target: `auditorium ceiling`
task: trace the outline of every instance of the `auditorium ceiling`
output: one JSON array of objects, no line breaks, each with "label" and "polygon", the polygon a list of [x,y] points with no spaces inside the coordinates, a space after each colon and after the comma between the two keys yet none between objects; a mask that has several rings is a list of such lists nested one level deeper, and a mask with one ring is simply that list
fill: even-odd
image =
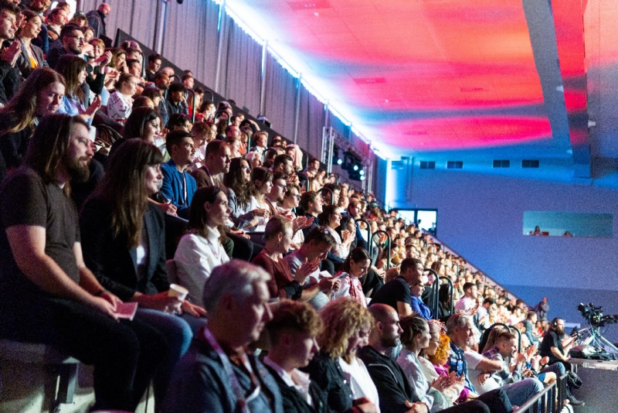
[{"label": "auditorium ceiling", "polygon": [[602,0],[562,0],[558,1],[516,0],[227,0],[228,6],[295,70],[357,130],[385,155],[395,157],[404,154],[426,154],[452,152],[501,156],[548,158],[571,158],[584,169],[590,169],[590,145],[588,107],[589,96],[584,38],[596,46],[597,57],[607,55],[596,26],[595,34],[584,33],[585,7],[596,8],[586,24],[600,26],[606,3],[615,17],[616,5]]}]

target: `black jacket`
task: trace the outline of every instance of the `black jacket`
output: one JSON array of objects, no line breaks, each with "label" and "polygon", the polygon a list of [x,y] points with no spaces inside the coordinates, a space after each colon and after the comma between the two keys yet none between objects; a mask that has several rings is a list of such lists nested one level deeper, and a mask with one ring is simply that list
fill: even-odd
[{"label": "black jacket", "polygon": [[167,276],[165,262],[165,237],[164,216],[161,210],[149,201],[143,220],[143,229],[147,233],[148,260],[144,277],[138,280],[136,257],[136,248],[129,249],[119,238],[114,236],[111,227],[111,209],[107,202],[100,198],[94,197],[86,201],[80,215],[80,225],[82,248],[86,266],[92,271],[103,287],[119,297],[122,301],[129,301],[136,291],[146,294],[154,294],[169,290],[169,282]]},{"label": "black jacket", "polygon": [[20,122],[18,118],[14,113],[2,113],[0,116],[0,151],[6,163],[7,168],[11,169],[17,168],[21,165],[23,156],[25,155],[29,141],[34,131],[31,127],[27,126],[21,131],[17,132],[5,133],[5,131],[13,127]]},{"label": "black jacket", "polygon": [[316,384],[325,395],[330,409],[339,412],[345,412],[353,407],[353,397],[351,389],[339,364],[338,360],[332,358],[321,350],[312,360],[308,366],[302,370],[310,374],[311,381]]},{"label": "black jacket", "polygon": [[264,364],[267,370],[271,373],[277,384],[281,393],[284,411],[287,413],[330,413],[331,411],[328,406],[325,394],[321,391],[319,387],[315,382],[311,381],[309,389],[313,404],[313,407],[309,405],[296,389],[287,385],[281,378],[276,371],[266,364]]},{"label": "black jacket", "polygon": [[409,410],[406,406],[406,401],[413,403],[420,401],[414,390],[400,366],[393,360],[389,357],[381,354],[371,346],[367,346],[358,351],[359,358],[365,363],[371,377],[377,388],[380,402],[380,411],[392,413],[406,412]]}]

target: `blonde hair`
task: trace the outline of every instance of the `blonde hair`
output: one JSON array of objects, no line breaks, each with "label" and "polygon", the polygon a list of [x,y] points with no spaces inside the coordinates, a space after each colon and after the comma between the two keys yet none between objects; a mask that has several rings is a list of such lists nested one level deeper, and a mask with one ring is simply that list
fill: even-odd
[{"label": "blonde hair", "polygon": [[450,346],[450,338],[445,334],[440,334],[440,337],[438,347],[434,355],[427,355],[427,359],[434,365],[443,365],[447,362]]},{"label": "blonde hair", "polygon": [[344,355],[347,349],[348,339],[358,331],[364,325],[369,323],[371,329],[373,326],[373,318],[367,309],[356,301],[348,298],[342,298],[330,302],[321,310],[320,314],[324,323],[324,328],[317,338],[318,343],[321,349],[335,359],[342,357],[345,359]]}]

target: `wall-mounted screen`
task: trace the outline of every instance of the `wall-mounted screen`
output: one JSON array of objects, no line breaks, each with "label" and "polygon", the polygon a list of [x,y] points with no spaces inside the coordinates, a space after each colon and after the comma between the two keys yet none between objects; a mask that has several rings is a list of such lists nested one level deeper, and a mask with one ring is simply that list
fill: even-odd
[{"label": "wall-mounted screen", "polygon": [[613,238],[613,214],[601,213],[581,213],[567,212],[545,211],[525,211],[523,219],[523,234],[529,236],[550,236],[573,237],[588,237]]}]

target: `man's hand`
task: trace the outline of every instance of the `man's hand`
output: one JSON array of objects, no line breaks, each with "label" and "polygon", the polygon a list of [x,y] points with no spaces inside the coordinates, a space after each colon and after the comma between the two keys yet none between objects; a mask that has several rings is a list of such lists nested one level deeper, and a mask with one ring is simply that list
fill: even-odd
[{"label": "man's hand", "polygon": [[21,42],[18,40],[14,40],[9,47],[7,47],[0,52],[0,60],[7,62],[13,67],[14,67],[21,53]]},{"label": "man's hand", "polygon": [[106,300],[111,304],[113,305],[114,311],[116,311],[117,307],[123,303],[118,297],[111,293],[107,291],[105,291],[99,296],[102,298]]},{"label": "man's hand", "polygon": [[365,397],[361,397],[363,398],[355,399],[353,402],[353,406],[356,407],[361,410],[362,413],[377,413],[378,411],[377,407],[368,399]]},{"label": "man's hand", "polygon": [[320,260],[316,257],[314,260],[306,262],[297,270],[295,276],[294,275],[295,280],[299,282],[299,284],[303,285],[307,277],[318,269]]},{"label": "man's hand", "polygon": [[318,283],[320,291],[324,292],[328,292],[333,291],[334,288],[338,281],[339,283],[339,288],[340,286],[340,280],[331,278],[322,278]]},{"label": "man's hand", "polygon": [[206,314],[206,310],[200,306],[190,303],[190,302],[186,300],[182,303],[181,307],[182,311],[192,315],[196,317],[204,317]]},{"label": "man's hand", "polygon": [[107,300],[101,297],[97,297],[93,296],[88,304],[95,309],[103,313],[108,315],[117,321],[118,321],[118,316],[115,312],[116,306],[111,303]]},{"label": "man's hand", "polygon": [[483,373],[478,376],[478,381],[480,385],[484,385],[484,384],[486,381],[491,375],[490,373]]},{"label": "man's hand", "polygon": [[420,402],[412,403],[406,400],[406,407],[410,409],[405,412],[408,413],[428,413],[429,411],[427,407],[424,403]]}]

